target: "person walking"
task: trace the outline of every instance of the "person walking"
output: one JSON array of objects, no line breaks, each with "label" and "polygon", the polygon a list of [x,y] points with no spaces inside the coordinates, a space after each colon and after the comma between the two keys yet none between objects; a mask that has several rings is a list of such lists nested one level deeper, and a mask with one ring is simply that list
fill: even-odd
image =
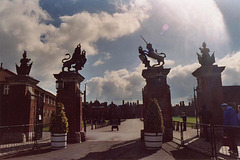
[{"label": "person walking", "polygon": [[239,104],[237,108],[238,112],[237,116],[238,118],[238,123],[240,126],[240,106]]},{"label": "person walking", "polygon": [[187,120],[187,116],[185,112],[182,112],[180,116],[182,118],[183,122],[183,131],[186,131],[187,129],[186,124]]},{"label": "person walking", "polygon": [[201,108],[201,110],[199,112],[200,119],[202,124],[203,124],[203,134],[205,137],[206,138],[205,141],[208,142],[210,141],[209,133],[208,129],[208,125],[210,124],[212,118],[212,114],[208,109],[207,110],[205,105],[204,104]]},{"label": "person walking", "polygon": [[224,127],[224,133],[228,140],[230,144],[229,145],[229,151],[231,154],[235,154],[238,155],[238,151],[237,146],[235,142],[236,133],[236,128],[234,128],[234,126],[238,126],[238,120],[236,111],[231,107],[227,104],[225,103],[221,104],[221,105],[223,112],[223,125],[229,127]]}]

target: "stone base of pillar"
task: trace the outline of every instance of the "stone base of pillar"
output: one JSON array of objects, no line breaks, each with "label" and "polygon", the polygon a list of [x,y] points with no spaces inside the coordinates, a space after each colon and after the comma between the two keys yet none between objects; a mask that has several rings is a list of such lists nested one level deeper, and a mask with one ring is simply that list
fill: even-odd
[{"label": "stone base of pillar", "polygon": [[173,128],[165,128],[165,130],[163,136],[163,142],[168,142],[173,140]]},{"label": "stone base of pillar", "polygon": [[144,130],[143,128],[140,132],[141,139],[143,142],[144,138]]},{"label": "stone base of pillar", "polygon": [[79,132],[74,132],[70,133],[70,131],[67,136],[67,142],[70,143],[80,143],[81,141],[81,133]]},{"label": "stone base of pillar", "polygon": [[87,141],[86,140],[86,133],[83,131],[80,132],[81,138],[81,142]]}]

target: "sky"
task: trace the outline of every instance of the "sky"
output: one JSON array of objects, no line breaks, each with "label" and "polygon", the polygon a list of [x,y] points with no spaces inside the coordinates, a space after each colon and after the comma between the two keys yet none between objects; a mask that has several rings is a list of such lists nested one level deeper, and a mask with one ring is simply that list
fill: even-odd
[{"label": "sky", "polygon": [[[146,83],[141,74],[144,66],[138,56],[138,47],[141,46],[145,49],[146,45],[139,35],[143,36],[159,52],[164,52],[166,55],[164,68],[172,68],[167,78],[167,82],[170,87],[171,95],[171,101],[173,105],[182,101],[188,102],[189,99],[193,98],[193,87],[197,86],[196,78],[192,76],[192,72],[196,70],[200,65],[197,60],[196,52],[200,53],[199,49],[205,40],[211,55],[214,51],[217,66],[227,66],[222,75],[222,79],[223,85],[240,85],[240,8],[240,3],[236,0],[132,0],[19,0],[0,0],[0,61],[4,67],[16,73],[15,64],[19,64],[24,50],[26,50],[33,64],[30,76],[40,81],[38,85],[55,94],[55,79],[52,75],[61,72],[62,60],[67,52],[72,54],[76,46],[80,43],[83,49],[86,50],[87,61],[83,69],[79,73],[86,78],[81,85],[82,92],[86,82],[87,94],[87,101],[95,101],[96,99],[102,102],[113,102],[117,104],[121,104],[122,100],[133,102],[138,100],[142,101],[142,89]],[[151,60],[151,65],[156,63],[156,60]]]}]

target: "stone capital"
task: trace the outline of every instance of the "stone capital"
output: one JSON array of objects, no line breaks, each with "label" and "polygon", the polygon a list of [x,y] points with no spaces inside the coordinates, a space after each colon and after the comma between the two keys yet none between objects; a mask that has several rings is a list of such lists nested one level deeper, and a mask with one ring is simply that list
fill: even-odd
[{"label": "stone capital", "polygon": [[81,74],[74,72],[61,72],[58,74],[54,74],[54,77],[58,80],[60,79],[64,82],[75,82],[80,83],[85,79]]},{"label": "stone capital", "polygon": [[156,67],[150,67],[152,68],[145,69],[142,71],[142,75],[145,79],[149,79],[157,77],[166,77],[170,71],[170,68]]}]

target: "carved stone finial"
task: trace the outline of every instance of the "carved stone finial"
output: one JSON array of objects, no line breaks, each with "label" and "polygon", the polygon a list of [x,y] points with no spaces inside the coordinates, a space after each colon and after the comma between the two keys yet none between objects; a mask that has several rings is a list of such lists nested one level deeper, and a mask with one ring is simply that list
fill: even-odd
[{"label": "carved stone finial", "polygon": [[198,57],[198,59],[199,63],[203,66],[208,66],[213,65],[214,62],[215,64],[215,60],[214,53],[210,56],[209,52],[210,52],[209,48],[206,47],[206,43],[204,41],[202,44],[202,48],[199,48],[200,52],[201,50],[202,55],[201,55],[197,53]]},{"label": "carved stone finial", "polygon": [[16,63],[16,68],[18,75],[29,75],[32,65],[32,62],[31,64],[27,64],[29,63],[31,59],[28,59],[27,56],[27,51],[24,50],[23,57],[20,61],[21,65],[20,63],[20,68]]}]

